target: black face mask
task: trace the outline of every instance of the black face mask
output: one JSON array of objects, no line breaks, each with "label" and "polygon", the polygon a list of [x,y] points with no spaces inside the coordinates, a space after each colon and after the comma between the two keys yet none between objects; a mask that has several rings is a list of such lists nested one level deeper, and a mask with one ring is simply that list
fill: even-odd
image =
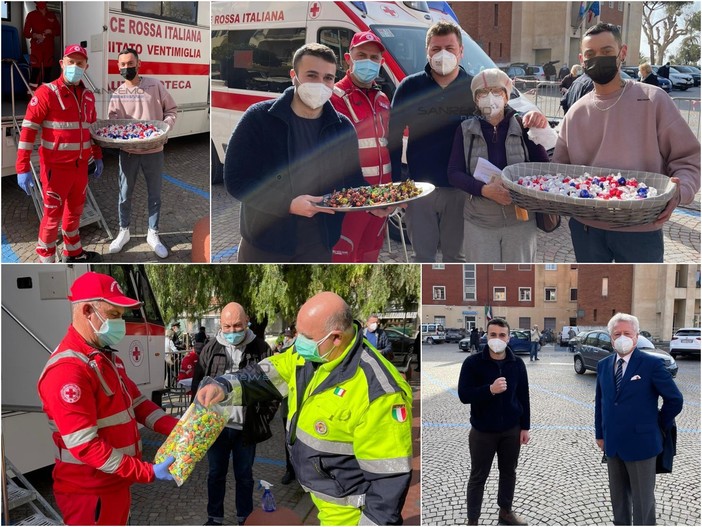
[{"label": "black face mask", "polygon": [[129,81],[133,80],[136,77],[137,73],[137,68],[135,67],[128,67],[126,68],[121,68],[120,71],[120,75],[124,78]]},{"label": "black face mask", "polygon": [[616,56],[598,56],[587,59],[584,61],[583,68],[584,72],[597,84],[603,85],[608,83],[614,79],[618,73],[619,67],[617,63],[618,55]]}]

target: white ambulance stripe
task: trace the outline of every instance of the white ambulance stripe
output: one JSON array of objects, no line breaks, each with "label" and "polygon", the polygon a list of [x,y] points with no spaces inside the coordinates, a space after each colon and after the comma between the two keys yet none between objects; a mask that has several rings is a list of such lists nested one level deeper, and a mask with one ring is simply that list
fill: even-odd
[{"label": "white ambulance stripe", "polygon": [[321,452],[344,455],[354,455],[354,450],[352,442],[342,442],[320,439],[315,437],[298,427],[297,432],[297,439],[307,446],[317,451]]},{"label": "white ambulance stripe", "polygon": [[367,460],[357,458],[360,468],[365,471],[376,474],[400,474],[410,472],[412,459],[409,455],[408,457],[398,458]]},{"label": "white ambulance stripe", "polygon": [[33,143],[23,141],[19,141],[18,144],[18,149],[28,150],[32,150],[33,148]]},{"label": "white ambulance stripe", "polygon": [[42,122],[42,127],[52,129],[77,129],[81,128],[81,122],[77,121],[78,122],[70,122],[52,121],[46,120]]},{"label": "white ambulance stripe", "polygon": [[389,379],[376,358],[372,356],[364,349],[361,355],[361,360],[367,364],[372,368],[375,375],[385,393],[394,393],[395,390],[392,389]]},{"label": "white ambulance stripe", "polygon": [[258,363],[259,365],[270,381],[284,398],[288,395],[288,384],[282,378],[277,370],[274,366],[267,358]]},{"label": "white ambulance stripe", "polygon": [[120,464],[124,458],[124,454],[120,453],[114,449],[113,450],[109,457],[101,467],[98,467],[98,470],[102,471],[109,474],[115,473],[118,469]]},{"label": "white ambulance stripe", "polygon": [[301,485],[306,492],[314,494],[315,496],[324,501],[334,504],[344,506],[350,506],[360,508],[365,505],[365,494],[357,495],[351,495],[343,497],[334,497],[311,489],[303,485]]},{"label": "white ambulance stripe", "polygon": [[22,122],[22,127],[25,127],[37,130],[41,130],[41,125],[30,120],[26,119],[25,118]]},{"label": "white ambulance stripe", "polygon": [[148,427],[148,428],[153,429],[157,421],[161,418],[166,415],[162,409],[158,408],[146,417],[144,425]]},{"label": "white ambulance stripe", "polygon": [[67,448],[74,448],[82,445],[90,441],[97,436],[98,426],[92,426],[69,434],[62,435],[62,438]]},{"label": "white ambulance stripe", "polygon": [[362,512],[358,525],[361,526],[373,526],[378,525],[372,520]]},{"label": "white ambulance stripe", "polygon": [[102,428],[124,424],[131,422],[132,418],[126,410],[114,414],[97,420],[98,428]]}]

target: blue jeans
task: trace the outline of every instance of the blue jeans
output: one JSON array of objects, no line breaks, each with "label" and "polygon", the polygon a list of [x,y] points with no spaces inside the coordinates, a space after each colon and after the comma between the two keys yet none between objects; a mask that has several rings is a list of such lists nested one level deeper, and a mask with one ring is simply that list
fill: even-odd
[{"label": "blue jeans", "polygon": [[233,468],[235,480],[235,498],[237,517],[241,524],[253,510],[253,495],[254,483],[252,470],[256,449],[255,445],[245,445],[243,441],[243,431],[225,427],[222,432],[207,452],[209,471],[207,480],[208,490],[208,503],[207,508],[208,518],[221,523],[224,519],[224,501],[229,463],[229,459],[233,457]]},{"label": "blue jeans", "polygon": [[569,222],[572,242],[577,262],[582,263],[609,263],[613,261],[617,263],[664,263],[664,246],[662,230],[643,232],[629,232],[609,231],[587,226],[572,218]]},{"label": "blue jeans", "polygon": [[118,206],[120,228],[126,228],[130,226],[132,194],[134,190],[139,169],[143,172],[147,187],[148,221],[149,228],[158,231],[161,202],[162,174],[164,167],[164,155],[163,151],[150,154],[130,154],[120,150],[119,159],[119,178],[120,192]]},{"label": "blue jeans", "polygon": [[535,359],[537,358],[538,354],[538,350],[539,342],[537,341],[533,341],[531,342],[530,351],[530,360]]}]

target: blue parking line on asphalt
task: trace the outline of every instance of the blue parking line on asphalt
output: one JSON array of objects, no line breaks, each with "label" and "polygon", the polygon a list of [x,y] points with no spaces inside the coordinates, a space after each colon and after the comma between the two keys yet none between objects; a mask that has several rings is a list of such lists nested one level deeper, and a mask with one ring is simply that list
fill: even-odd
[{"label": "blue parking line on asphalt", "polygon": [[676,208],[675,210],[674,208],[673,214],[681,214],[696,217],[700,217],[700,211],[685,209],[680,208]]},{"label": "blue parking line on asphalt", "polygon": [[584,402],[569,396],[548,390],[538,385],[534,384],[530,384],[530,388],[534,388],[552,396],[565,400],[584,407],[590,409],[594,410],[595,406],[594,403],[586,403]]},{"label": "blue parking line on asphalt", "polygon": [[2,250],[2,257],[1,259],[2,263],[19,263],[20,260],[18,256],[12,248],[11,244],[7,240],[3,232],[1,236]]},{"label": "blue parking line on asphalt", "polygon": [[457,389],[451,387],[445,383],[434,377],[428,374],[423,372],[422,375],[423,379],[425,379],[434,384],[441,387],[446,391],[457,398],[459,398],[458,394]]},{"label": "blue parking line on asphalt", "polygon": [[163,178],[167,181],[171,183],[195,194],[205,199],[209,200],[210,196],[209,192],[204,191],[196,187],[164,173]]},{"label": "blue parking line on asphalt", "polygon": [[228,258],[238,253],[238,245],[232,248],[226,249],[217,253],[210,258],[213,263],[217,262],[221,262],[223,259]]}]

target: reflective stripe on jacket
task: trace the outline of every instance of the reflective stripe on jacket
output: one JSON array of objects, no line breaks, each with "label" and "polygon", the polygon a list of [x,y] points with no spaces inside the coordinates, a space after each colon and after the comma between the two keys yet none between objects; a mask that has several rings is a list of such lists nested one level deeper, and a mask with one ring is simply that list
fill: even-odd
[{"label": "reflective stripe on jacket", "polygon": [[61,492],[100,493],[137,482],[147,483],[154,480],[152,464],[141,460],[142,449],[137,422],[163,434],[169,434],[178,420],[165,414],[162,409],[143,396],[135,384],[128,378],[121,360],[106,350],[98,350],[88,345],[71,325],[63,340],[50,357],[38,381],[38,389],[56,448],[56,466],[53,473],[55,490]]},{"label": "reflective stripe on jacket", "polygon": [[387,137],[390,107],[390,101],[377,85],[369,89],[361,89],[353,83],[350,73],[347,72],[346,76],[335,85],[331,101],[336,110],[350,119],[358,135],[360,161],[364,177],[369,184],[391,183],[392,175]]},{"label": "reflective stripe on jacket", "polygon": [[28,105],[20,134],[16,164],[17,173],[30,171],[29,161],[37,132],[41,130],[40,160],[44,164],[67,164],[88,163],[91,155],[96,159],[102,159],[101,147],[92,144],[89,125],[96,121],[95,95],[81,84],[75,87],[66,85],[61,75],[56,81],[38,87]]},{"label": "reflective stripe on jacket", "polygon": [[364,521],[382,525],[399,524],[406,493],[410,483],[412,454],[411,423],[412,391],[394,366],[363,338],[360,324],[355,322],[355,339],[341,356],[331,362],[316,365],[303,359],[292,348],[232,375],[217,379],[227,383],[231,393],[226,404],[239,404],[243,396],[247,401],[288,396],[287,441],[298,480],[304,488],[328,503],[362,508]]}]

